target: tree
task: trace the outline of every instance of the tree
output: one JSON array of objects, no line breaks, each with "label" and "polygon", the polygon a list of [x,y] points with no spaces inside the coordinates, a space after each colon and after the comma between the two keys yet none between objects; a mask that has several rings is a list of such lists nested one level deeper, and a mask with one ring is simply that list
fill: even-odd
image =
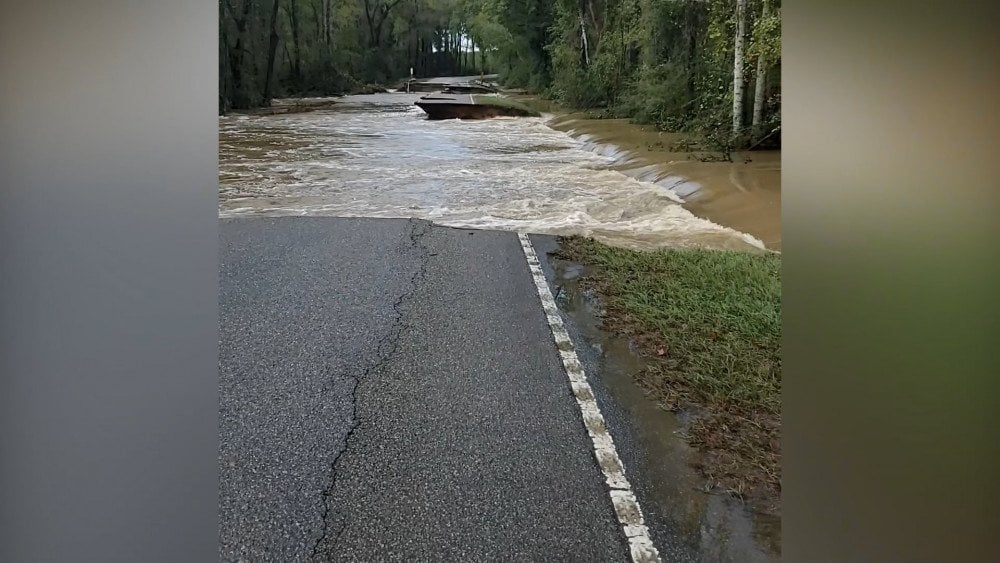
[{"label": "tree", "polygon": [[364,4],[366,20],[368,24],[369,35],[370,39],[369,46],[376,48],[381,47],[382,32],[383,26],[387,19],[393,8],[397,6],[402,0],[363,0]]},{"label": "tree", "polygon": [[744,50],[746,19],[746,0],[736,0],[736,27],[734,51],[733,90],[733,110],[732,121],[733,129],[732,133],[735,138],[741,134],[744,93]]},{"label": "tree", "polygon": [[751,127],[754,138],[758,138],[765,133],[762,129],[764,120],[765,102],[767,95],[769,71],[772,62],[780,58],[780,17],[772,12],[772,0],[762,0],[761,17],[755,22],[753,36],[753,48],[757,55],[757,65],[755,83],[755,89]]},{"label": "tree", "polygon": [[289,22],[289,25],[292,36],[292,44],[294,57],[290,63],[292,78],[295,84],[300,84],[302,77],[302,51],[298,0],[288,0],[284,6],[285,12]]},{"label": "tree", "polygon": [[[749,131],[758,139],[764,127],[773,130],[780,121],[780,97],[772,95],[780,83],[780,0],[220,0],[220,111],[268,104],[271,97],[286,95],[328,95],[361,90],[367,85],[407,78],[411,66],[418,77],[496,71],[507,86],[525,87],[557,99],[567,106],[598,108],[609,116],[626,117],[664,129],[697,133],[709,144],[728,147]],[[747,94],[751,70],[754,83]],[[745,61],[755,62],[748,72]],[[283,44],[282,57],[274,56]],[[275,19],[279,7],[284,16]]]},{"label": "tree", "polygon": [[277,17],[279,9],[280,0],[273,0],[270,22],[270,38],[268,51],[267,68],[263,91],[263,99],[264,105],[270,105],[271,101],[271,87],[275,58],[279,37],[277,30]]}]

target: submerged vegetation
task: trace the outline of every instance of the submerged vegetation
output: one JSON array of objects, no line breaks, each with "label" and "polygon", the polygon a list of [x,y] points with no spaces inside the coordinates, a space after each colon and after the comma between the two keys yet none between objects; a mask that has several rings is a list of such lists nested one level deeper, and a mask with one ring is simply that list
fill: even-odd
[{"label": "submerged vegetation", "polygon": [[272,97],[283,95],[330,95],[395,83],[412,72],[418,77],[498,72],[504,85],[524,88],[553,98],[570,107],[591,109],[612,117],[626,117],[664,129],[697,133],[721,148],[745,146],[776,136],[780,129],[780,0],[220,0],[220,110],[269,105]]},{"label": "submerged vegetation", "polygon": [[781,324],[780,257],[775,254],[762,255],[732,251],[669,249],[647,252],[610,247],[589,239],[571,237],[563,239],[557,257],[585,264],[591,268],[584,283],[599,291],[606,309],[605,328],[631,338],[638,352],[648,360],[644,370],[634,375],[638,384],[667,409],[689,413],[688,439],[705,454],[699,467],[711,485],[757,501],[768,510],[776,511],[780,488],[781,363],[780,352]]}]

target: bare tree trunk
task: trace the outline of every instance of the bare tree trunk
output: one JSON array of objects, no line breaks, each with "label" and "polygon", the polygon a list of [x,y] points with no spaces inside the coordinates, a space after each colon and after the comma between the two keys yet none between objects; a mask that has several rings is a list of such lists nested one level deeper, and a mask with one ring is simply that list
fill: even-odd
[{"label": "bare tree trunk", "polygon": [[374,36],[375,25],[373,19],[373,14],[371,5],[369,0],[364,0],[365,16],[368,24],[369,34],[369,46],[374,48],[375,44],[375,34]]},{"label": "bare tree trunk", "polygon": [[226,13],[225,4],[220,2],[220,11],[219,16],[220,20],[219,47],[219,75],[220,79],[219,94],[219,103],[218,110],[220,115],[224,114],[229,111],[231,104],[231,85],[230,81],[231,75],[229,65],[229,48],[226,30]]},{"label": "bare tree trunk", "polygon": [[288,14],[292,35],[294,57],[291,64],[293,77],[297,87],[301,87],[301,51],[299,14],[296,0],[291,0],[286,6],[286,13]]},{"label": "bare tree trunk", "polygon": [[686,49],[685,62],[686,78],[687,100],[689,102],[687,106],[689,115],[694,112],[695,105],[693,102],[696,97],[696,77],[698,27],[699,20],[698,5],[692,1],[686,2],[685,17],[685,45]]},{"label": "bare tree trunk", "polygon": [[472,69],[473,73],[478,69],[477,62],[476,45],[471,36],[470,38],[470,45]]},{"label": "bare tree trunk", "polygon": [[593,4],[593,0],[588,0],[587,4],[590,17],[591,21],[595,28],[596,32],[595,36],[599,38],[603,35],[603,27],[602,23],[598,21],[594,8]]},{"label": "bare tree trunk", "polygon": [[229,50],[229,66],[232,79],[230,91],[232,95],[230,101],[232,107],[242,108],[248,105],[247,87],[244,83],[243,65],[245,49],[244,44],[249,16],[252,4],[251,0],[244,0],[240,16],[236,18],[234,8],[227,2],[227,6],[232,14],[237,30],[237,37],[234,47]]},{"label": "bare tree trunk", "polygon": [[[760,133],[760,128],[762,117],[764,97],[766,86],[766,60],[762,50],[758,55],[756,73],[754,98],[752,120],[752,128],[753,134],[756,138]],[[769,15],[769,5],[768,0],[763,0],[763,5],[761,19],[762,23]]]},{"label": "bare tree trunk", "polygon": [[733,101],[733,135],[738,136],[742,128],[742,113],[744,94],[744,66],[743,62],[746,20],[746,0],[736,0],[736,19],[737,25],[735,41]]},{"label": "bare tree trunk", "polygon": [[263,93],[263,101],[265,106],[271,105],[271,94],[272,76],[279,37],[277,30],[277,17],[280,3],[279,0],[274,0],[270,23],[270,36],[268,57],[267,68]]},{"label": "bare tree trunk", "polygon": [[371,46],[376,48],[381,46],[382,28],[393,8],[399,4],[402,0],[390,0],[386,3],[383,3],[379,0],[372,6],[371,0],[363,0],[366,19],[368,23]]},{"label": "bare tree trunk", "polygon": [[322,0],[323,21],[322,23],[323,41],[328,48],[331,42],[330,7],[330,0]]},{"label": "bare tree trunk", "polygon": [[581,33],[582,41],[583,52],[584,56],[585,66],[590,67],[589,51],[588,40],[586,32],[586,25],[584,20],[582,8],[579,13],[579,21]]},{"label": "bare tree trunk", "polygon": [[456,33],[449,31],[449,50],[451,62],[451,74],[456,75],[460,73],[459,64],[459,54],[456,39]]}]

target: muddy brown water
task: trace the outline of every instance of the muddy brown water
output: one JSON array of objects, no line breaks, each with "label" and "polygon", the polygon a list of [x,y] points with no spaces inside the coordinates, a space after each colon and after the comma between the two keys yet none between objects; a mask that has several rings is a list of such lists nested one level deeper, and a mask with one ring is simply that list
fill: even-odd
[{"label": "muddy brown water", "polygon": [[659,151],[651,140],[656,134],[619,121],[587,120],[574,115],[459,121],[432,121],[414,104],[420,94],[393,93],[342,97],[335,105],[306,113],[270,115],[230,115],[220,117],[220,168],[219,215],[307,215],[421,218],[456,227],[516,230],[558,235],[585,234],[607,243],[632,248],[687,246],[747,250],[780,249],[779,156],[752,152],[753,163],[704,163]]},{"label": "muddy brown water", "polygon": [[582,142],[588,149],[605,154],[614,159],[613,168],[633,177],[665,187],[684,200],[684,207],[701,217],[752,235],[774,250],[781,249],[781,234],[780,151],[732,152],[731,161],[702,161],[717,155],[695,150],[682,150],[687,139],[682,135],[657,131],[647,126],[634,125],[625,119],[588,119],[578,114],[571,114],[553,119],[548,125],[570,134]]},{"label": "muddy brown water", "polygon": [[550,101],[528,94],[514,94],[516,99],[553,116],[547,123],[552,128],[566,132],[578,140],[588,149],[608,156],[613,162],[612,168],[637,179],[659,185],[678,195],[684,202],[684,207],[696,215],[749,234],[760,240],[771,250],[781,251],[781,154],[779,150],[732,152],[730,161],[715,160],[722,155],[700,149],[691,135],[659,131],[650,125],[633,124],[627,119],[594,119],[581,112],[569,111]]}]

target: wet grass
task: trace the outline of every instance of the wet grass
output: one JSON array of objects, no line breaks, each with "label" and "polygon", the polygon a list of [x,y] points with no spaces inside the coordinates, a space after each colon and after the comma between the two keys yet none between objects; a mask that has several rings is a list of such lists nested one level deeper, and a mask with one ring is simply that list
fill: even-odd
[{"label": "wet grass", "polygon": [[524,116],[538,117],[542,114],[522,103],[507,97],[487,94],[473,94],[472,96],[476,104],[481,105],[487,105],[506,108],[515,110],[519,112]]},{"label": "wet grass", "polygon": [[777,512],[780,495],[781,327],[780,256],[728,251],[682,249],[643,252],[611,247],[580,237],[563,238],[557,257],[589,266],[584,284],[598,291],[606,310],[603,320],[606,329],[631,338],[637,351],[648,360],[646,368],[634,376],[638,384],[665,408],[690,414],[686,437],[704,454],[698,466],[710,487],[719,488],[751,500],[766,512]]}]

